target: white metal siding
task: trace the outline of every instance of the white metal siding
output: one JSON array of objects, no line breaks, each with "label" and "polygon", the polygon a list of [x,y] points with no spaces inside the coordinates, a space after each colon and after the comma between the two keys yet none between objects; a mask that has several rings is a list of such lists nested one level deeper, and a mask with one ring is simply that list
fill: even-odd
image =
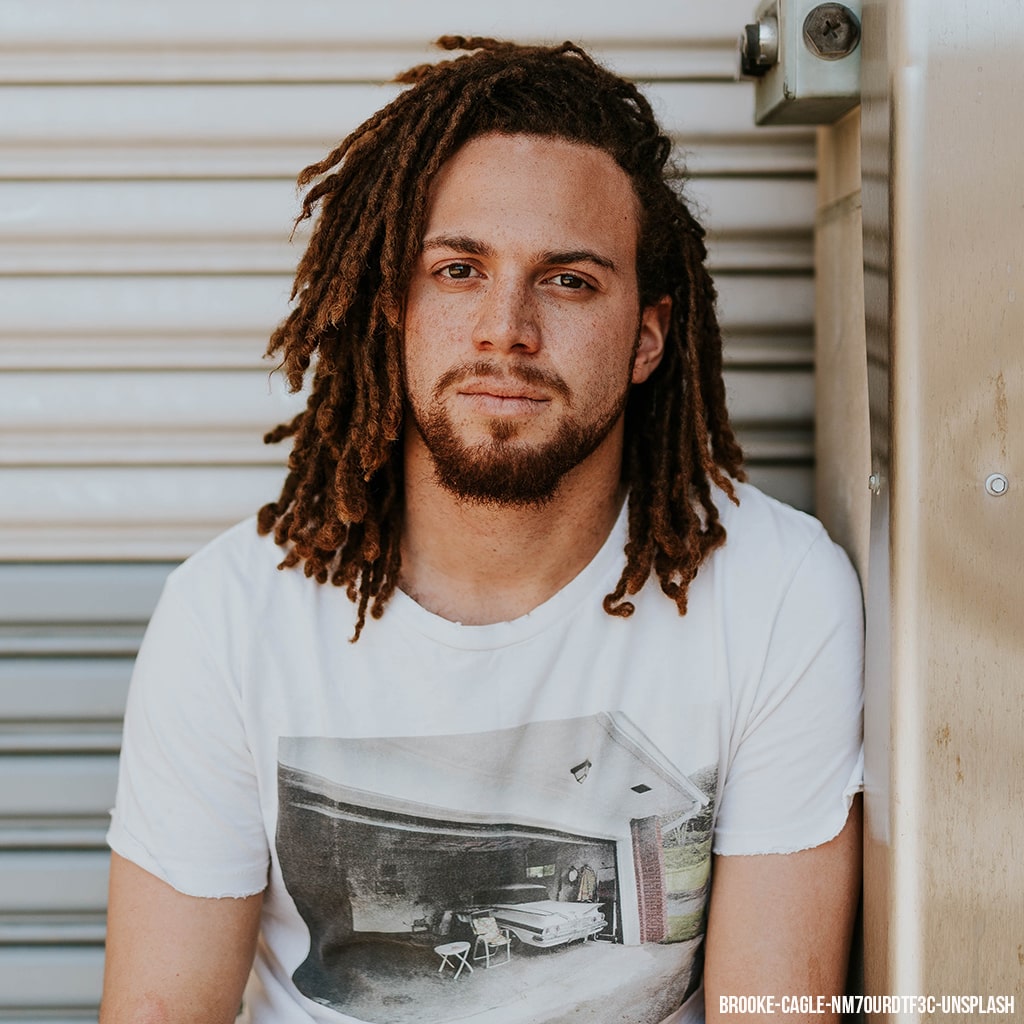
[{"label": "white metal siding", "polygon": [[637,20],[628,4],[525,1],[442,14],[415,0],[375,3],[133,3],[128,0],[9,0],[0,11],[0,651],[0,1020],[93,1021],[98,1002],[107,858],[101,841],[114,788],[121,710],[136,646],[167,569],[215,533],[277,495],[284,452],[261,445],[259,436],[297,407],[260,357],[269,333],[285,313],[290,277],[305,238],[287,239],[297,204],[293,176],[392,95],[381,83],[402,68],[433,56],[428,40],[452,30],[522,39],[579,38],[621,71],[642,79],[694,175],[687,191],[705,214],[727,341],[728,387],[755,481],[800,506],[811,503],[814,138],[811,129],[755,129],[749,84],[734,82],[734,40],[753,7],[747,1],[647,2]]}]

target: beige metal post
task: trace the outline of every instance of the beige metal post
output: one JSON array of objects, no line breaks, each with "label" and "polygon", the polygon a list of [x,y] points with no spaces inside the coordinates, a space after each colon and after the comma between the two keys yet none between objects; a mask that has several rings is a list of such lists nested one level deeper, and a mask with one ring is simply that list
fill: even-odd
[{"label": "beige metal post", "polygon": [[867,577],[870,500],[868,485],[870,458],[865,337],[860,150],[860,112],[858,107],[835,124],[818,129],[818,202],[815,237],[816,297],[815,333],[816,401],[816,511],[834,539],[845,547],[859,571],[863,585]]},{"label": "beige metal post", "polygon": [[[855,116],[822,134],[822,199],[819,217],[819,352],[820,512],[864,568],[867,541],[865,500],[872,506],[868,574],[868,643],[865,955],[867,994],[916,996],[1015,995],[1015,1015],[975,1019],[1024,1019],[1024,129],[1024,9],[1018,0],[865,0],[862,64],[862,142],[866,359],[871,425],[870,466],[864,466],[862,365],[855,365],[858,274],[849,261],[856,243]],[[965,1012],[930,1015],[917,1010],[870,1015],[874,1020],[964,1020]]]}]

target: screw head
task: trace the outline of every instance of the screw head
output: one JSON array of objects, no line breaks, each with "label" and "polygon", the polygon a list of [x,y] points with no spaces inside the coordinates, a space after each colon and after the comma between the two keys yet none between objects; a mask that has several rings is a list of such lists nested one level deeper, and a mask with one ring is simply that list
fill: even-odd
[{"label": "screw head", "polygon": [[1005,495],[1009,487],[1009,482],[1006,476],[1001,473],[993,473],[987,477],[985,484],[985,488],[988,494],[998,497]]},{"label": "screw head", "polygon": [[824,3],[813,8],[806,17],[803,26],[803,36],[806,46],[815,56],[825,60],[837,60],[850,55],[859,43],[861,33],[860,22],[852,10],[840,3]]},{"label": "screw head", "polygon": [[869,477],[868,482],[868,486],[871,493],[876,495],[880,493],[881,485],[881,478],[879,473],[872,473]]}]

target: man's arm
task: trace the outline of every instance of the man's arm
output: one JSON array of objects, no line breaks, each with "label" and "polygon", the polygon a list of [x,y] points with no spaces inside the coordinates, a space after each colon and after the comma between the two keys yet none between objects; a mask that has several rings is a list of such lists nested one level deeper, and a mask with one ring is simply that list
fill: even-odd
[{"label": "man's arm", "polygon": [[[843,994],[861,879],[861,800],[857,797],[842,832],[825,845],[791,854],[715,857],[704,978],[707,1022],[741,1020],[746,1024],[759,1021],[804,1020],[827,1024],[837,1019],[831,1012],[829,996]],[[827,1014],[780,1017],[778,1005],[773,1016],[723,1014],[720,996],[825,996]]]},{"label": "man's arm", "polygon": [[207,899],[184,895],[150,873],[116,854],[112,854],[103,999],[100,1016],[100,1024],[229,1024],[235,1020],[254,955],[263,894],[240,898]]}]

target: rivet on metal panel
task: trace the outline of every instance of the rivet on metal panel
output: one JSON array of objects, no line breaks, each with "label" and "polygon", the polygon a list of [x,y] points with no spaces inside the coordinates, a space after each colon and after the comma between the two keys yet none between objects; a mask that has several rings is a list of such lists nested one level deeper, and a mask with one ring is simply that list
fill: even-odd
[{"label": "rivet on metal panel", "polygon": [[816,56],[825,60],[837,60],[847,56],[855,50],[860,40],[861,30],[858,18],[848,7],[839,3],[823,3],[812,9],[806,17],[803,26],[803,38],[809,50]]},{"label": "rivet on metal panel", "polygon": [[987,477],[985,484],[985,488],[988,493],[993,496],[1003,496],[1007,492],[1009,485],[1007,477],[1000,473],[993,473]]},{"label": "rivet on metal panel", "polygon": [[871,493],[876,495],[880,492],[881,486],[881,478],[879,473],[872,473],[869,477],[868,482],[868,486]]},{"label": "rivet on metal panel", "polygon": [[746,25],[740,41],[741,63],[741,73],[746,76],[759,77],[765,75],[778,60],[779,44],[777,18],[767,16],[758,22]]}]

